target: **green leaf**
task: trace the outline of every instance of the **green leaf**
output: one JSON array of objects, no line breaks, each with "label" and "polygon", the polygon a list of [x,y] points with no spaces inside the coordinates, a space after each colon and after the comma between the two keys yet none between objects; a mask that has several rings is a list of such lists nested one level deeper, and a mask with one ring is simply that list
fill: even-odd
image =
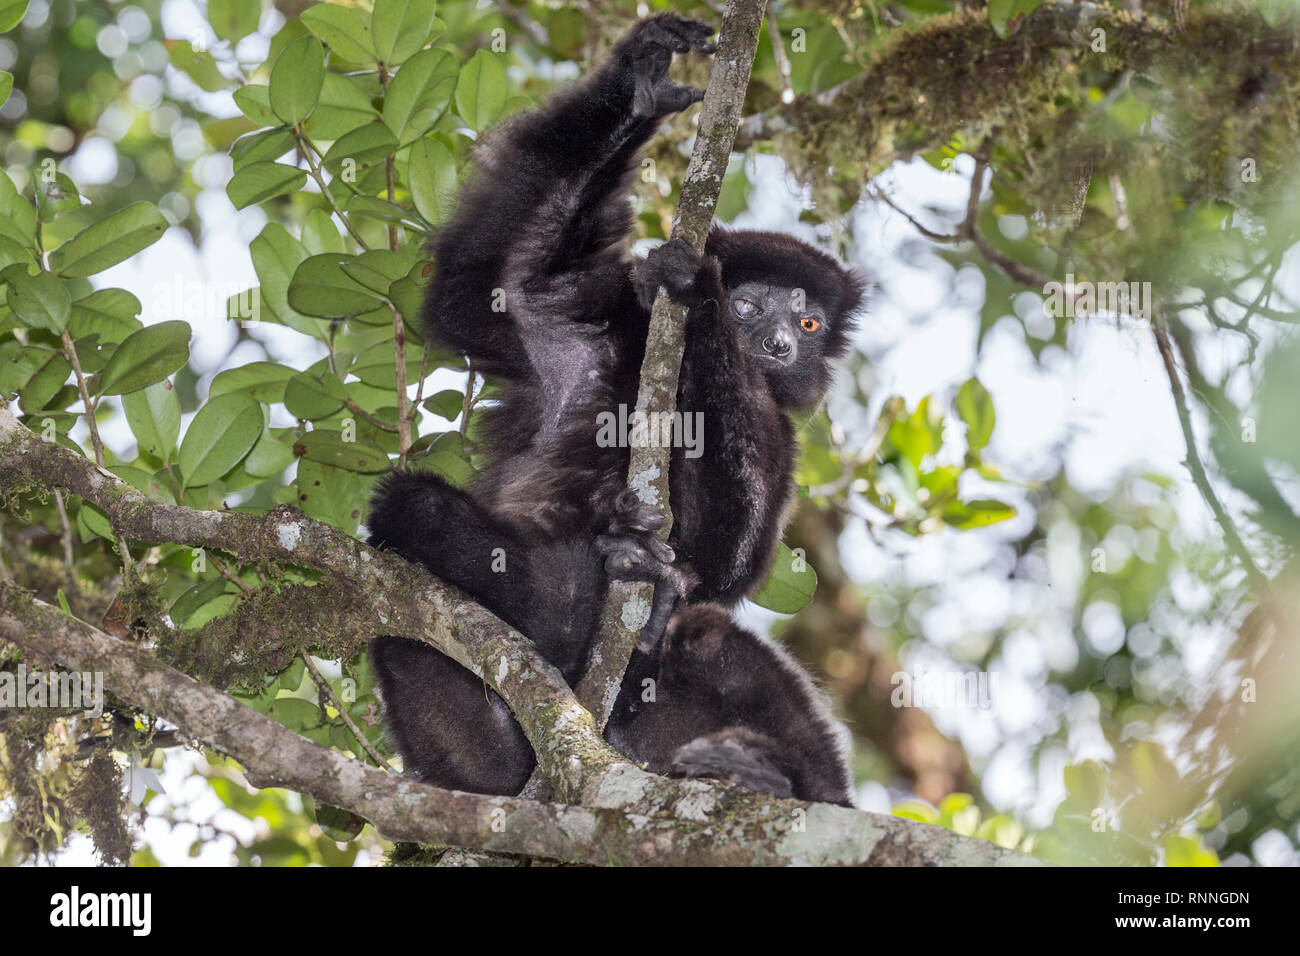
[{"label": "green leaf", "polygon": [[58,335],[67,327],[71,313],[71,298],[63,285],[56,276],[46,271],[31,277],[23,264],[16,264],[8,267],[1,273],[0,278],[8,285],[7,304],[26,327],[45,329]]},{"label": "green leaf", "polygon": [[398,148],[398,141],[382,122],[377,121],[353,130],[334,142],[325,154],[323,164],[327,170],[336,175],[341,171],[345,160],[350,159],[355,162],[358,174],[373,165],[379,165]]},{"label": "green leaf", "polygon": [[24,411],[29,413],[46,409],[49,403],[62,388],[71,373],[71,366],[60,352],[49,352],[50,357],[27,381],[20,392]]},{"label": "green leaf", "polygon": [[817,587],[817,575],[802,555],[798,555],[781,542],[771,571],[762,586],[752,599],[759,605],[781,613],[792,614],[802,609],[811,601]]},{"label": "green leaf", "polygon": [[215,92],[227,89],[234,82],[221,73],[214,58],[209,52],[195,48],[186,40],[164,40],[171,64],[185,74],[207,92]]},{"label": "green leaf", "polygon": [[0,272],[12,265],[21,265],[29,274],[37,270],[37,261],[31,250],[10,238],[6,236],[0,235]]},{"label": "green leaf", "polygon": [[1009,35],[1011,23],[1017,18],[1030,14],[1042,4],[1043,0],[990,0],[988,13],[990,24],[998,37],[1004,39]]},{"label": "green leaf", "polygon": [[129,485],[151,498],[170,504],[175,504],[175,498],[172,492],[158,477],[143,469],[131,466],[117,465],[110,468],[110,471]]},{"label": "green leaf", "polygon": [[318,803],[315,808],[315,820],[325,834],[336,842],[345,843],[356,837],[365,825],[366,821],[352,812],[327,805]]},{"label": "green leaf", "polygon": [[426,44],[434,29],[436,21],[434,0],[375,0],[371,21],[371,32],[373,48],[380,62],[390,68],[400,64]]},{"label": "green leaf", "polygon": [[295,482],[297,490],[295,504],[311,517],[339,528],[349,534],[355,533],[360,519],[360,502],[364,500],[363,479],[358,474],[303,458],[299,460]]},{"label": "green leaf", "polygon": [[941,444],[941,420],[937,415],[931,414],[929,395],[919,401],[916,411],[909,416],[902,415],[892,423],[888,433],[889,442],[915,469],[919,469],[923,459],[938,450]]},{"label": "green leaf", "polygon": [[272,162],[255,162],[236,171],[227,184],[226,191],[236,209],[240,209],[286,193],[294,192],[304,187],[307,177],[304,171],[288,165]]},{"label": "green leaf", "polygon": [[315,726],[321,722],[323,715],[319,708],[310,702],[297,697],[282,697],[273,701],[266,713],[289,729],[300,732]]},{"label": "green leaf", "polygon": [[485,131],[500,115],[508,97],[508,88],[504,67],[496,56],[484,50],[478,50],[461,71],[455,93],[457,112],[470,127],[477,132]]},{"label": "green leaf", "polygon": [[295,456],[291,447],[273,436],[269,431],[265,430],[243,463],[244,470],[253,478],[264,478],[277,475],[294,462]]},{"label": "green leaf", "polygon": [[250,164],[277,160],[291,151],[294,147],[295,141],[291,132],[283,127],[276,127],[240,137],[230,148],[230,154],[236,171]]},{"label": "green leaf", "polygon": [[120,344],[102,373],[93,381],[97,394],[114,395],[131,393],[161,381],[186,364],[189,356],[190,327],[186,322],[176,320],[145,327],[131,334]]},{"label": "green leaf", "polygon": [[348,214],[405,226],[420,232],[426,231],[429,224],[422,223],[418,215],[395,203],[374,196],[354,195],[347,205]]},{"label": "green leaf", "polygon": [[28,0],[0,0],[0,33],[6,32],[17,26],[23,18],[28,8]]},{"label": "green leaf", "polygon": [[14,81],[13,75],[7,71],[0,70],[0,106],[3,106],[8,100],[12,92]]},{"label": "green leaf", "polygon": [[462,413],[464,402],[464,395],[460,390],[448,389],[439,392],[424,401],[424,407],[428,410],[433,412],[450,421],[455,419]]},{"label": "green leaf", "polygon": [[41,177],[38,181],[41,194],[41,209],[43,220],[47,222],[52,221],[65,212],[81,208],[81,196],[73,181],[66,174],[56,171],[53,177]]},{"label": "green leaf", "polygon": [[[396,388],[396,363],[393,342],[389,339],[367,349],[358,356],[349,373],[371,387],[389,390]],[[407,378],[408,383],[418,380],[423,350],[409,345],[405,350]]]},{"label": "green leaf", "polygon": [[272,110],[281,121],[290,126],[298,125],[310,116],[320,96],[324,75],[324,54],[320,42],[313,36],[303,36],[286,47],[277,58],[270,74],[270,103]]},{"label": "green leaf", "polygon": [[278,321],[289,327],[324,341],[328,338],[328,325],[320,320],[303,315],[289,305],[287,295],[294,272],[307,256],[307,250],[281,224],[273,222],[267,224],[250,245],[250,252],[255,270],[261,283],[263,302]]},{"label": "green leaf", "polygon": [[347,251],[344,239],[329,214],[319,209],[313,209],[307,215],[302,227],[302,244],[309,254],[337,253],[341,254]]},{"label": "green leaf", "polygon": [[96,274],[138,253],[159,240],[169,225],[156,207],[141,200],[111,214],[87,227],[66,241],[50,254],[51,269],[64,277],[84,277]]},{"label": "green leaf", "polygon": [[327,71],[316,108],[304,125],[305,131],[315,139],[335,141],[351,131],[377,120],[378,115],[369,97],[352,79]]},{"label": "green leaf", "polygon": [[419,246],[411,245],[395,251],[384,249],[370,250],[358,256],[348,257],[341,262],[341,267],[347,275],[378,295],[386,295],[392,283],[406,275],[414,265]]},{"label": "green leaf", "polygon": [[263,407],[247,394],[228,393],[207,402],[197,413],[187,429],[179,451],[178,462],[187,487],[195,487],[209,484],[234,468],[250,451],[261,435],[264,427]]},{"label": "green leaf", "polygon": [[299,17],[305,27],[341,59],[356,64],[372,63],[377,59],[371,40],[370,27],[355,9],[330,3],[319,3],[307,9]]},{"label": "green leaf", "polygon": [[233,44],[257,29],[261,14],[261,0],[208,0],[207,5],[208,19],[217,35]]},{"label": "green leaf", "polygon": [[109,541],[113,541],[115,537],[109,520],[105,512],[88,502],[83,502],[78,510],[76,520],[82,542],[87,542],[97,536]]},{"label": "green leaf", "polygon": [[1006,520],[1015,516],[1016,510],[1008,504],[994,500],[982,499],[968,502],[955,502],[944,508],[943,515],[944,522],[960,531],[983,527]]},{"label": "green leaf", "polygon": [[432,129],[448,108],[456,88],[459,69],[457,58],[445,49],[428,49],[415,54],[402,67],[390,84],[384,102],[384,122],[402,144],[406,144]]},{"label": "green leaf", "polygon": [[341,264],[352,257],[335,254],[323,254],[308,258],[297,267],[288,289],[288,302],[291,307],[301,313],[329,318],[350,316],[371,311],[382,305],[381,300],[343,272]]},{"label": "green leaf", "polygon": [[[421,467],[431,470],[453,485],[459,487],[467,485],[475,475],[475,471],[468,459],[468,450],[462,437],[458,432],[451,431],[434,436],[427,451],[420,451],[418,460]],[[416,453],[416,446],[412,447],[412,453]]]},{"label": "green leaf", "polygon": [[247,84],[234,91],[233,98],[236,105],[246,117],[261,126],[275,127],[280,125],[271,107],[269,87],[262,84]]},{"label": "green leaf", "polygon": [[294,369],[274,362],[254,362],[225,370],[213,378],[209,391],[209,398],[235,392],[245,393],[257,400],[269,404],[283,400],[287,383],[298,372]]},{"label": "green leaf", "polygon": [[0,170],[0,235],[12,239],[25,249],[34,245],[36,222],[36,212],[31,202],[22,197],[7,174]]},{"label": "green leaf", "polygon": [[904,800],[894,805],[891,809],[892,815],[911,820],[938,825],[941,817],[936,809],[920,800]]},{"label": "green leaf", "polygon": [[339,409],[346,400],[346,392],[340,379],[326,368],[316,372],[309,370],[299,373],[289,380],[284,397],[285,406],[295,417],[306,420],[314,420],[326,417]]},{"label": "green leaf", "polygon": [[179,434],[181,413],[176,391],[169,382],[162,381],[124,396],[123,402],[126,419],[138,443],[140,451],[163,461],[167,460],[175,450]]},{"label": "green leaf", "polygon": [[142,311],[141,302],[133,295],[124,289],[111,288],[98,290],[72,303],[72,311],[68,326],[68,334],[78,339],[91,334],[97,334],[101,342],[117,343],[144,326],[137,317]]},{"label": "green leaf", "polygon": [[417,211],[432,224],[438,224],[448,220],[454,208],[457,192],[457,178],[455,158],[446,146],[432,138],[423,137],[416,140],[410,151],[407,181]]},{"label": "green leaf", "polygon": [[349,442],[344,440],[341,432],[323,429],[315,429],[298,438],[294,445],[294,453],[302,458],[360,473],[378,473],[389,469],[389,461],[383,449],[362,438]]},{"label": "green leaf", "polygon": [[1170,835],[1164,839],[1165,862],[1168,867],[1215,867],[1219,865],[1219,859],[1215,851],[1205,846],[1199,835],[1186,836],[1178,835]]},{"label": "green leaf", "polygon": [[991,396],[985,387],[975,378],[971,378],[961,386],[956,399],[955,407],[959,417],[967,426],[967,443],[971,454],[977,454],[986,446],[994,429],[996,418],[994,406]]}]

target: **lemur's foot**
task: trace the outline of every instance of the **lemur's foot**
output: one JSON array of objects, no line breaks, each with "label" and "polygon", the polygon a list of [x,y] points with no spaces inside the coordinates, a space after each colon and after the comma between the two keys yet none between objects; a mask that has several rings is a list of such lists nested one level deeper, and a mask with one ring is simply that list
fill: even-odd
[{"label": "lemur's foot", "polygon": [[658,290],[662,285],[673,300],[689,307],[697,306],[702,298],[701,289],[709,288],[706,270],[714,267],[716,263],[681,238],[670,240],[652,249],[645,259],[635,264],[634,285],[639,302],[647,310],[651,308]]},{"label": "lemur's foot", "polygon": [[668,620],[678,601],[694,587],[696,579],[686,568],[676,565],[676,554],[672,547],[653,533],[663,526],[666,520],[662,512],[642,503],[633,489],[625,489],[618,497],[608,533],[597,537],[596,546],[605,557],[605,571],[612,579],[653,583],[655,588],[651,614],[638,639],[638,647],[648,652],[658,645],[666,629]]},{"label": "lemur's foot", "polygon": [[672,547],[654,533],[665,525],[666,519],[661,511],[643,504],[633,490],[625,489],[616,500],[614,516],[609,524],[609,531],[596,539],[597,547],[605,557],[606,572],[612,577],[621,580],[657,582],[670,576],[676,555]]},{"label": "lemur's foot", "polygon": [[692,50],[705,54],[715,53],[716,45],[709,39],[715,30],[709,23],[687,19],[675,13],[663,13],[642,20],[635,24],[614,49],[614,60],[630,72],[633,82],[633,113],[639,117],[656,118],[680,111],[703,98],[703,90],[674,83],[667,76],[673,53],[686,53]]},{"label": "lemur's foot", "polygon": [[741,786],[759,792],[787,798],[792,796],[792,782],[775,764],[770,741],[762,735],[742,728],[731,728],[706,736],[699,737],[677,749],[672,758],[672,773],[688,777],[706,777]]}]

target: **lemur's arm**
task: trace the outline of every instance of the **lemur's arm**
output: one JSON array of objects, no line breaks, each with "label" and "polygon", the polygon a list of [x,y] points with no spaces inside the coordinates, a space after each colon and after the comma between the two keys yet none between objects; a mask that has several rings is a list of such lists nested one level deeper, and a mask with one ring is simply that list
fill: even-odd
[{"label": "lemur's arm", "polygon": [[693,601],[704,600],[733,604],[749,594],[767,573],[783,526],[783,513],[794,489],[790,473],[795,450],[794,431],[787,415],[770,396],[766,382],[744,354],[736,326],[725,313],[728,306],[716,258],[698,253],[679,239],[657,248],[637,270],[636,284],[643,301],[650,300],[662,284],[673,299],[690,306],[677,404],[683,416],[696,416],[704,431],[696,436],[701,453],[693,458],[676,449],[670,492],[675,523],[673,537],[678,559],[694,570],[697,580],[687,596]]},{"label": "lemur's arm", "polygon": [[[711,25],[666,13],[637,22],[595,72],[539,109],[515,117],[487,140],[474,182],[464,191],[457,214],[432,244],[438,272],[427,302],[426,317],[443,338],[471,355],[509,364],[523,357],[521,346],[531,327],[568,321],[601,322],[628,288],[629,264],[621,244],[633,225],[625,195],[638,153],[663,118],[701,99],[701,91],[671,82],[667,72],[674,52],[712,52]],[[511,321],[503,321],[501,296]]]}]

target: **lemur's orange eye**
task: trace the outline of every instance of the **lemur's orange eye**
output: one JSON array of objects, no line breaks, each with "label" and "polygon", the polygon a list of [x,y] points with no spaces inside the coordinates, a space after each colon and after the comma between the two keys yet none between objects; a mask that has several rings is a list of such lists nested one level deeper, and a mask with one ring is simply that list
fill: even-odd
[{"label": "lemur's orange eye", "polygon": [[815,318],[811,316],[805,316],[800,321],[800,326],[803,331],[811,333],[817,331],[820,326],[820,322]]}]

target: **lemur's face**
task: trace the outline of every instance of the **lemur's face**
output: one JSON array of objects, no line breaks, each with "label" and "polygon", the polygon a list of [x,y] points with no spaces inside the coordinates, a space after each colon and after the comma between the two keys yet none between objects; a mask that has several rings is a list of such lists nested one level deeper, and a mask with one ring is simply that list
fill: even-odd
[{"label": "lemur's face", "polygon": [[819,400],[827,384],[827,344],[829,331],[827,310],[801,288],[790,288],[763,281],[746,281],[728,291],[728,313],[740,331],[742,344],[746,352],[763,372],[779,403],[788,406],[799,406],[814,403]]}]

